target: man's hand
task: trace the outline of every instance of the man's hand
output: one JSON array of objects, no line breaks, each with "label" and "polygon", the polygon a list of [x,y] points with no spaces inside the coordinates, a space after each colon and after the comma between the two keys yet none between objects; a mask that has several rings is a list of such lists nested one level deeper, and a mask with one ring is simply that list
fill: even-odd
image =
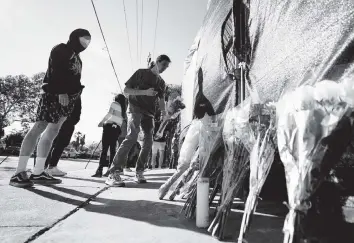
[{"label": "man's hand", "polygon": [[67,106],[69,103],[69,98],[67,94],[59,94],[59,103],[63,106]]},{"label": "man's hand", "polygon": [[145,95],[148,96],[155,96],[157,93],[158,92],[153,89],[155,88],[150,88],[146,90],[144,90]]}]

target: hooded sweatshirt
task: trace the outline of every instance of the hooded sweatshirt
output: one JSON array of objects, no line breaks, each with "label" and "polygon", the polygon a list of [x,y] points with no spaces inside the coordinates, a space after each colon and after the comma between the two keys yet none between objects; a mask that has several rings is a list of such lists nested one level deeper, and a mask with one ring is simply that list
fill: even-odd
[{"label": "hooded sweatshirt", "polygon": [[79,38],[85,36],[90,36],[90,34],[87,30],[81,29],[75,29],[70,35],[69,40],[66,44],[62,43],[55,46],[52,50],[50,54],[47,71],[45,77],[43,81],[44,85],[42,87],[44,91],[49,93],[56,94],[73,94],[77,93],[81,91],[83,87],[81,84],[81,80],[82,62],[79,56],[79,53],[86,49],[80,44]]}]

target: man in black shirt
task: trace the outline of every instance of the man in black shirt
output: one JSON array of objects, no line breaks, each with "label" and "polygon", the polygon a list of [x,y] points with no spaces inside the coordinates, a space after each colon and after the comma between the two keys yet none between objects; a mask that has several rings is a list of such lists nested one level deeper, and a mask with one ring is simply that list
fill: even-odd
[{"label": "man in black shirt", "polygon": [[162,115],[162,116],[166,116],[165,102],[164,100],[166,85],[160,74],[167,69],[171,61],[169,57],[165,55],[157,57],[156,62],[151,69],[140,69],[136,71],[130,79],[126,82],[126,86],[124,90],[125,94],[129,95],[128,104],[129,102],[128,111],[127,135],[120,146],[113,160],[113,166],[110,170],[110,174],[106,183],[111,186],[116,186],[121,187],[125,185],[120,176],[126,163],[129,151],[137,141],[141,126],[144,133],[144,138],[141,150],[136,165],[136,172],[135,181],[139,183],[146,183],[146,180],[143,175],[144,168],[151,150],[153,141],[154,121],[154,117],[156,110],[155,103],[158,99]]}]

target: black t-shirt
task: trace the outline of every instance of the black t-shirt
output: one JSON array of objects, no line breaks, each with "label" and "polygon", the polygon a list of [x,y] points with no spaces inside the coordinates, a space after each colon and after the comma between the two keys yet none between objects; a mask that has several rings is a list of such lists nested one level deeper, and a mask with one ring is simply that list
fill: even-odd
[{"label": "black t-shirt", "polygon": [[74,94],[80,92],[83,87],[81,84],[81,80],[82,62],[78,54],[77,54],[66,44],[61,43],[53,48],[50,54],[47,71],[45,77],[43,81],[43,90],[46,92],[56,94]]},{"label": "black t-shirt", "polygon": [[149,69],[138,69],[132,76],[125,84],[127,88],[142,90],[146,90],[152,88],[157,92],[157,96],[146,96],[138,95],[140,96],[129,95],[129,102],[128,111],[132,113],[141,113],[149,116],[154,117],[156,110],[155,104],[158,98],[163,100],[166,87],[164,80],[159,76],[155,74]]}]

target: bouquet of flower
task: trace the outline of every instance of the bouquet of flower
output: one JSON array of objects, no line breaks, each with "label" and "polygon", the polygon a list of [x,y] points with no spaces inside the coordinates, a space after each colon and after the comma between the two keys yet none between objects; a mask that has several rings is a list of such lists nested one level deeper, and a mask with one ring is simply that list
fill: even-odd
[{"label": "bouquet of flower", "polygon": [[352,80],[347,80],[341,83],[336,83],[332,81],[324,81],[317,83],[314,87],[310,86],[303,86],[298,88],[294,91],[283,96],[278,104],[277,111],[278,120],[277,129],[277,136],[279,153],[285,169],[288,195],[288,204],[289,212],[284,223],[284,243],[292,243],[298,240],[302,237],[301,221],[305,217],[308,210],[311,206],[310,199],[329,172],[334,163],[338,162],[350,141],[352,121],[350,117],[352,113],[354,105],[352,98],[353,86]]},{"label": "bouquet of flower", "polygon": [[168,114],[161,123],[159,128],[155,135],[155,139],[158,139],[163,137],[163,134],[165,129],[170,121],[177,118],[181,111],[182,110],[186,107],[185,106],[180,96],[179,96],[173,100],[168,106],[166,109]]},{"label": "bouquet of flower", "polygon": [[208,231],[212,233],[213,236],[219,239],[223,239],[223,233],[227,218],[230,212],[233,200],[235,196],[241,189],[244,181],[249,170],[249,152],[247,148],[252,142],[253,138],[250,134],[251,128],[248,121],[249,119],[249,103],[246,102],[242,105],[231,110],[226,115],[223,130],[223,137],[225,145],[225,154],[226,154],[223,167],[223,175],[221,201],[214,219],[209,227]]},{"label": "bouquet of flower", "polygon": [[209,178],[211,174],[217,175],[217,173],[213,173],[215,170],[215,161],[209,158],[219,149],[221,142],[221,135],[222,119],[220,119],[216,116],[205,116],[202,121],[202,124],[199,136],[199,169],[198,176],[194,180],[189,189],[189,194],[186,202],[182,210],[185,214],[187,218],[193,218],[195,215],[196,200],[197,186],[197,179],[200,177],[207,177],[211,180],[216,178]]},{"label": "bouquet of flower", "polygon": [[193,156],[191,163],[189,167],[182,175],[180,179],[175,183],[177,184],[174,190],[171,194],[169,198],[172,202],[177,195],[183,196],[184,193],[188,192],[191,185],[196,178],[198,174],[199,164],[199,148],[198,148]]},{"label": "bouquet of flower", "polygon": [[275,135],[275,106],[271,103],[264,104],[256,104],[251,107],[251,115],[250,120],[254,130],[250,130],[251,134],[249,135],[256,137],[256,140],[250,152],[250,176],[249,193],[247,198],[238,241],[242,243],[244,235],[249,225],[250,217],[252,216],[256,209],[258,197],[271,168],[274,158],[276,144],[274,141]]}]

